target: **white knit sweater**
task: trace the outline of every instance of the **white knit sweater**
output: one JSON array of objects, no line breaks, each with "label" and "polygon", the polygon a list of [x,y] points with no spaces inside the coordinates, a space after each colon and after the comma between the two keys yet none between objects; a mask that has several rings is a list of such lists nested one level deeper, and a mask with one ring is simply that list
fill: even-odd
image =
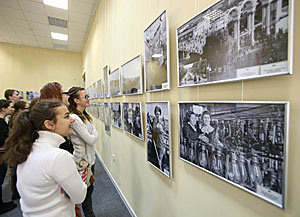
[{"label": "white knit sweater", "polygon": [[86,145],[88,160],[91,165],[95,165],[95,149],[94,145],[96,142],[98,138],[98,133],[95,127],[91,122],[87,121],[83,122],[78,115],[74,114],[71,114],[71,117],[75,120],[72,125],[73,132],[70,136],[71,141],[73,145],[74,149],[73,155],[77,164],[82,160],[86,153],[85,150],[85,145]]},{"label": "white knit sweater", "polygon": [[[20,201],[22,213],[24,217],[42,217],[71,217],[75,216],[75,208],[74,204],[80,204],[85,198],[87,188],[79,175],[71,154],[64,150],[58,148],[60,144],[65,141],[63,137],[57,134],[46,131],[39,131],[39,137],[33,144],[31,152],[26,161],[17,166],[17,187],[21,197]],[[62,188],[65,193],[61,193]]]}]

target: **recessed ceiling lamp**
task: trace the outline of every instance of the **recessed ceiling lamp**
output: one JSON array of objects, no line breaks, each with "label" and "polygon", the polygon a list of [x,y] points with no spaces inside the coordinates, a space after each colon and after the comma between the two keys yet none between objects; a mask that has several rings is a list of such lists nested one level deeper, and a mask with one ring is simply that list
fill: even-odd
[{"label": "recessed ceiling lamp", "polygon": [[47,5],[59,8],[66,10],[68,10],[68,0],[43,0],[44,4]]},{"label": "recessed ceiling lamp", "polygon": [[63,40],[64,41],[68,41],[68,35],[64,34],[51,32],[51,35],[52,39]]}]

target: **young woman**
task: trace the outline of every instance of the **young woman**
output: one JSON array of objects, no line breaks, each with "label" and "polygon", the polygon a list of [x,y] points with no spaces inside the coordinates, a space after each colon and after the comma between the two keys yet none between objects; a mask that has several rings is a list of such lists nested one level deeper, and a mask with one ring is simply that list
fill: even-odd
[{"label": "young woman", "polygon": [[[89,105],[89,98],[84,88],[78,87],[72,87],[69,91],[69,109],[71,113],[71,117],[75,120],[72,126],[73,132],[70,137],[74,147],[74,153],[73,153],[78,169],[80,166],[82,161],[87,161],[92,167],[92,171],[94,174],[95,154],[95,150],[94,145],[98,138],[98,133],[95,127],[92,123],[92,119],[85,110]],[[82,204],[83,209],[85,217],[95,217],[93,210],[92,203],[92,194],[94,187],[92,183],[88,188],[86,198]]]},{"label": "young woman", "polygon": [[5,153],[7,160],[10,165],[18,165],[17,172],[18,179],[17,186],[21,197],[20,203],[23,216],[41,216],[45,217],[56,216],[66,216],[75,217],[75,208],[74,204],[82,202],[85,197],[87,188],[79,175],[75,164],[71,154],[64,150],[57,148],[64,140],[63,136],[66,136],[72,133],[72,122],[74,121],[69,115],[68,109],[64,103],[58,100],[43,100],[34,106],[31,111],[24,111],[18,116],[17,120],[18,124],[15,124],[5,144]]},{"label": "young woman", "polygon": [[[68,95],[66,91],[65,93],[61,84],[57,82],[52,82],[44,85],[42,89],[40,91],[40,100],[51,99],[57,99],[63,102],[67,105],[68,105]],[[67,136],[66,138],[65,136],[65,142],[60,145],[59,147],[62,149],[66,150],[70,153],[73,154],[74,150],[73,145]]]},{"label": "young woman", "polygon": [[[6,139],[7,139],[9,131],[9,127],[4,118],[8,115],[12,115],[14,111],[13,104],[11,101],[2,99],[0,101],[0,147],[2,155],[3,153],[3,147]],[[0,214],[6,213],[7,212],[15,208],[17,205],[12,202],[3,202],[2,195],[2,186],[6,175],[7,169],[7,164],[2,162],[0,162],[0,210]]]},{"label": "young woman", "polygon": [[[29,108],[29,104],[26,102],[22,100],[19,100],[15,102],[13,106],[14,110],[13,114],[12,114],[8,124],[9,124],[9,127],[12,128],[14,122],[17,116],[20,112]],[[12,200],[20,199],[20,198],[16,185],[17,179],[16,170],[16,166],[12,167],[13,166],[9,166],[8,173],[9,174],[11,175],[11,184]]]}]

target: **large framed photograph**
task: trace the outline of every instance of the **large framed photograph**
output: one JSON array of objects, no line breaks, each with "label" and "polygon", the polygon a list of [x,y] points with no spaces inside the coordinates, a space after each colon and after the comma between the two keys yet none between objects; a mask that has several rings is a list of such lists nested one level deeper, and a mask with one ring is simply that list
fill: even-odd
[{"label": "large framed photograph", "polygon": [[170,119],[170,115],[169,102],[146,102],[146,129],[147,151],[147,156],[148,162],[169,178],[171,178],[171,152]]},{"label": "large framed photograph", "polygon": [[111,72],[109,76],[110,88],[110,93],[112,97],[119,96],[121,95],[121,89],[120,74],[120,70],[119,68]]},{"label": "large framed photograph", "polygon": [[286,0],[278,1],[250,0],[246,1],[242,0],[220,0],[185,23],[177,28],[177,56],[178,78],[178,86],[181,87],[232,81],[272,76],[292,73],[292,50],[293,14],[292,1]]},{"label": "large framed photograph", "polygon": [[125,132],[126,132],[143,141],[144,141],[143,131],[143,127],[142,112],[141,103],[137,102],[138,103],[127,102],[123,102],[123,124]]},{"label": "large framed photograph", "polygon": [[145,77],[144,75],[145,92],[157,91],[162,90],[170,89],[170,65],[169,42],[169,34],[167,14],[167,10],[165,10],[145,29],[144,34],[144,65]]},{"label": "large framed photograph", "polygon": [[104,98],[109,98],[110,96],[110,92],[109,89],[110,91],[109,83],[110,85],[109,80],[109,67],[107,64],[103,69],[103,87],[104,91],[103,92]]},{"label": "large framed photograph", "polygon": [[285,200],[287,157],[288,126],[289,118],[289,102],[180,102],[178,106],[179,114],[179,147],[180,159],[195,166],[259,197],[279,207],[284,208]]},{"label": "large framed photograph", "polygon": [[111,134],[111,112],[110,103],[104,103],[104,115],[105,131],[109,134]]},{"label": "large framed photograph", "polygon": [[142,85],[142,56],[138,55],[126,63],[121,66],[121,83],[122,91],[123,95],[143,94]]},{"label": "large framed photograph", "polygon": [[122,118],[121,113],[122,115],[121,103],[119,102],[115,102],[111,103],[111,120],[112,126],[116,127],[120,129],[122,129],[122,123],[121,116]]},{"label": "large framed photograph", "polygon": [[35,98],[39,98],[40,96],[40,92],[38,91],[26,91],[26,100],[31,100]]}]

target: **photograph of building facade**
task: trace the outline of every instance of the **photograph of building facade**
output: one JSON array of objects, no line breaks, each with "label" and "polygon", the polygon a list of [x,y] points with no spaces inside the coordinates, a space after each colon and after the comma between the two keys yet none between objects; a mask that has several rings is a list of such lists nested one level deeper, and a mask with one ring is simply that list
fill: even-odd
[{"label": "photograph of building facade", "polygon": [[289,5],[287,0],[222,0],[193,18],[189,21],[181,26],[177,30],[178,56],[178,73],[179,86],[199,85],[205,83],[245,79],[249,78],[279,74],[288,73],[288,51],[289,17]]}]

